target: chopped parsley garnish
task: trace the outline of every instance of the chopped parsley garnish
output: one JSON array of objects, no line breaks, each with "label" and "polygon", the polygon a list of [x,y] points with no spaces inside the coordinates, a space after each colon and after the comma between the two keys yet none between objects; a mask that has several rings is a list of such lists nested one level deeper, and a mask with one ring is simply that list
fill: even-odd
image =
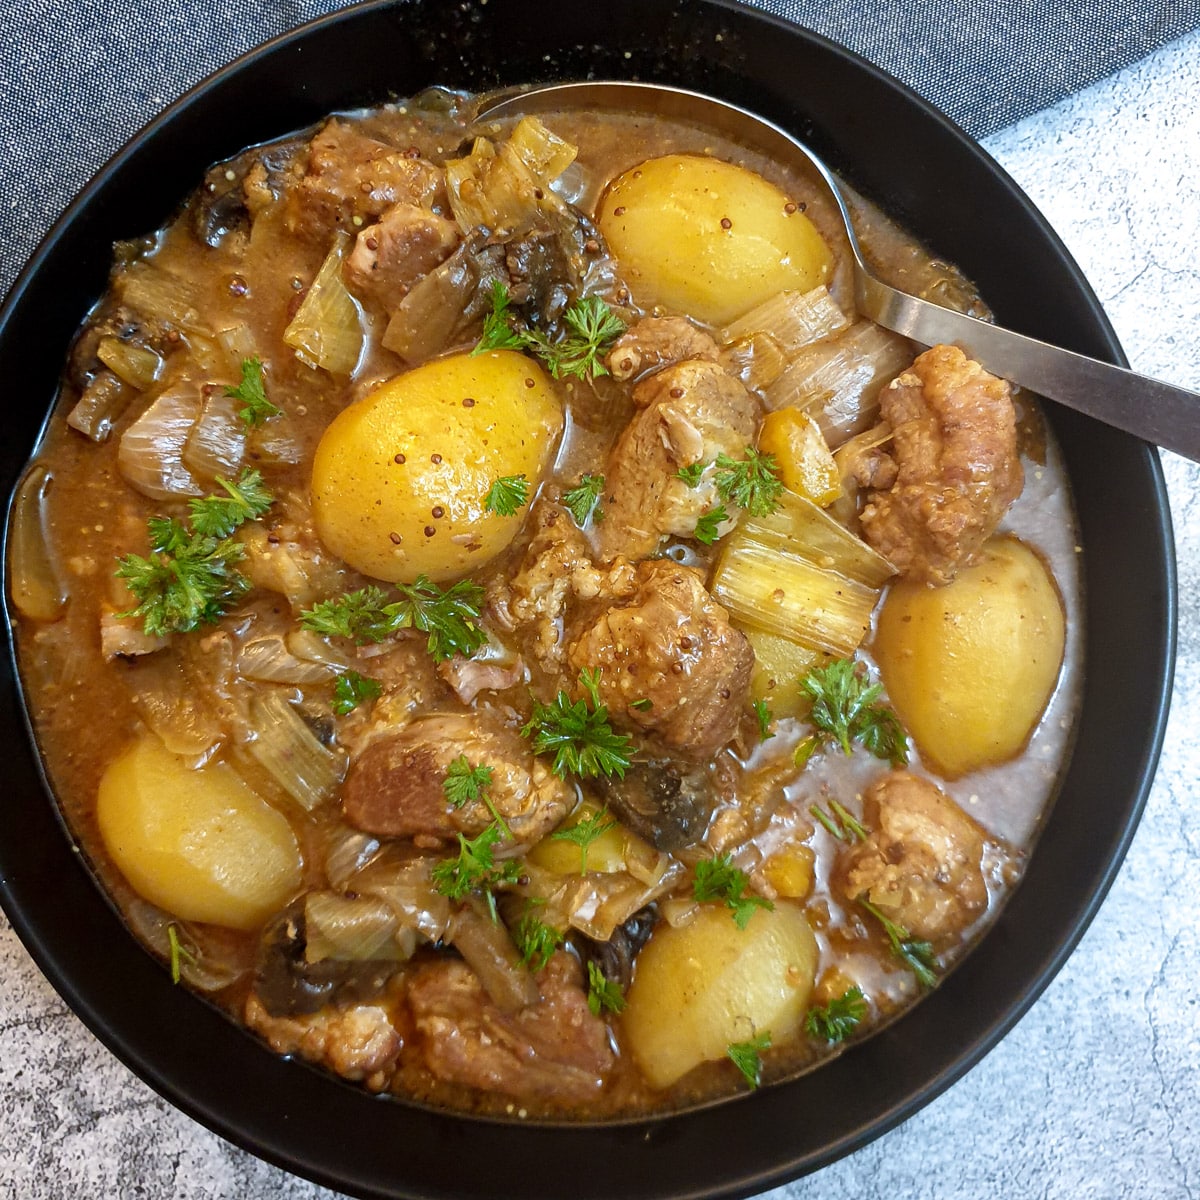
[{"label": "chopped parsley garnish", "polygon": [[243,422],[249,426],[259,425],[267,419],[281,414],[282,410],[268,399],[266,395],[262,361],[255,357],[241,360],[241,382],[237,387],[229,386],[225,387],[225,394],[242,402],[243,406],[238,415]]},{"label": "chopped parsley garnish", "polygon": [[500,477],[493,483],[484,500],[484,507],[497,515],[506,517],[513,516],[529,500],[530,484],[524,474]]},{"label": "chopped parsley garnish", "polygon": [[858,986],[853,986],[824,1006],[815,1006],[809,1009],[805,1018],[804,1027],[809,1036],[831,1043],[839,1043],[849,1036],[866,1015],[867,1006],[863,992]]},{"label": "chopped parsley garnish", "polygon": [[216,482],[228,493],[190,500],[191,526],[199,534],[221,538],[228,537],[246,521],[257,519],[268,511],[274,498],[264,485],[261,473],[255,469],[245,469],[235,483],[217,476]]},{"label": "chopped parsley garnish", "polygon": [[181,982],[182,967],[185,963],[192,966],[196,965],[195,955],[181,942],[176,923],[170,923],[167,927],[167,932],[169,947],[169,954],[170,972],[172,983],[177,985]]},{"label": "chopped parsley garnish", "polygon": [[601,968],[593,959],[588,964],[588,1007],[594,1016],[600,1016],[603,1010],[616,1014],[622,1013],[626,1005],[626,1000],[619,986],[607,978]]},{"label": "chopped parsley garnish", "polygon": [[486,634],[478,625],[484,588],[467,580],[460,580],[444,591],[422,574],[411,584],[395,584],[400,599],[389,602],[384,592],[374,584],[323,602],[301,613],[301,623],[307,628],[323,635],[347,637],[360,643],[381,641],[402,629],[411,628],[428,634],[427,650],[435,660],[445,660],[458,653],[468,657],[486,641]]},{"label": "chopped parsley garnish", "polygon": [[907,929],[891,920],[869,901],[860,897],[858,902],[881,923],[891,946],[893,954],[913,972],[922,986],[930,988],[937,983],[936,958],[929,942],[912,938]]},{"label": "chopped parsley garnish", "polygon": [[[907,738],[899,719],[891,708],[877,702],[883,690],[880,684],[870,684],[852,659],[841,658],[811,672],[801,680],[801,688],[813,698],[813,705],[810,719],[822,735],[835,739],[846,755],[852,754],[852,741],[857,740],[876,757],[888,759],[894,766],[902,766],[908,761]],[[815,745],[809,749],[807,757],[816,749]]]},{"label": "chopped parsley garnish", "polygon": [[510,859],[498,864],[494,860],[493,847],[504,836],[499,825],[493,822],[474,839],[467,839],[462,833],[457,834],[460,848],[457,857],[440,860],[432,869],[432,880],[437,891],[453,900],[462,900],[472,891],[482,893],[493,921],[499,921],[493,888],[514,884],[520,879],[520,865],[518,860]]},{"label": "chopped parsley garnish", "polygon": [[551,839],[572,842],[580,847],[581,855],[580,876],[587,874],[587,856],[590,845],[603,834],[617,825],[617,821],[609,815],[606,807],[588,816],[582,818],[568,828],[559,829],[550,835]]},{"label": "chopped parsley garnish", "polygon": [[693,893],[696,900],[703,902],[722,900],[731,911],[738,928],[745,929],[756,909],[774,910],[774,904],[764,897],[744,894],[749,882],[747,875],[732,864],[729,853],[697,862],[693,884]]},{"label": "chopped parsley garnish", "polygon": [[769,454],[762,454],[747,445],[745,460],[735,460],[722,453],[717,456],[714,480],[718,492],[724,500],[731,502],[756,517],[767,516],[777,508],[783,487],[774,457]]},{"label": "chopped parsley garnish", "polygon": [[561,336],[556,339],[534,329],[517,327],[510,309],[511,301],[507,288],[499,281],[493,281],[491,295],[491,310],[485,318],[483,333],[472,354],[498,349],[528,350],[540,358],[554,378],[570,377],[592,379],[609,373],[601,360],[611,343],[625,331],[625,323],[604,300],[594,296],[573,300],[562,313]]},{"label": "chopped parsley garnish", "polygon": [[595,523],[602,521],[604,514],[599,502],[605,486],[605,477],[601,475],[584,474],[578,486],[565,492],[562,498],[564,506],[570,511],[577,524],[582,528],[587,524],[589,518]]},{"label": "chopped parsley garnish", "polygon": [[759,726],[760,741],[765,741],[775,736],[770,730],[772,715],[771,711],[765,700],[758,699],[753,702],[753,707]]},{"label": "chopped parsley garnish", "polygon": [[698,461],[681,468],[676,473],[676,477],[682,480],[691,488],[697,487],[699,483],[707,464],[702,461]]},{"label": "chopped parsley garnish", "polygon": [[829,799],[829,813],[816,804],[810,805],[809,812],[836,839],[844,842],[857,841],[865,841],[869,835],[869,831],[836,799]]},{"label": "chopped parsley garnish", "polygon": [[646,697],[643,697],[631,702],[628,707],[633,710],[645,712],[653,710],[653,701]]},{"label": "chopped parsley garnish", "polygon": [[352,669],[337,677],[334,686],[334,697],[332,708],[336,715],[347,715],[366,700],[375,698],[382,694],[382,686],[378,680],[365,677]]},{"label": "chopped parsley garnish", "polygon": [[728,519],[729,515],[723,505],[702,514],[697,521],[693,535],[695,539],[706,545],[712,545],[719,536],[719,526]]},{"label": "chopped parsley garnish", "polygon": [[514,941],[521,955],[521,961],[535,973],[544,968],[558,946],[562,943],[564,935],[560,930],[541,921],[528,910],[521,917],[512,933]]},{"label": "chopped parsley garnish", "polygon": [[443,781],[443,791],[452,808],[460,808],[471,802],[479,801],[484,804],[504,835],[511,839],[512,831],[503,817],[495,807],[489,793],[493,775],[492,768],[482,765],[472,767],[466,755],[461,755],[450,763]]},{"label": "chopped parsley garnish", "polygon": [[540,754],[553,752],[555,756],[552,769],[561,779],[571,774],[584,778],[615,775],[621,779],[630,764],[630,739],[625,735],[616,733],[609,723],[607,707],[599,701],[597,674],[584,669],[579,677],[590,698],[573,701],[566,692],[560,691],[552,703],[546,704],[534,700],[531,718],[521,730],[523,736],[532,738],[534,752]]},{"label": "chopped parsley garnish", "polygon": [[730,1044],[727,1048],[727,1055],[743,1075],[751,1089],[755,1089],[761,1084],[762,1068],[761,1055],[771,1048],[771,1036],[769,1031],[758,1035],[749,1041]]},{"label": "chopped parsley garnish", "polygon": [[491,310],[485,318],[482,336],[471,354],[476,355],[490,350],[501,349],[521,350],[526,348],[525,337],[511,326],[510,299],[507,288],[501,280],[494,279],[491,288]]},{"label": "chopped parsley garnish", "polygon": [[201,624],[215,624],[250,588],[249,582],[234,566],[245,558],[245,546],[228,536],[244,521],[263,514],[272,502],[257,471],[245,471],[236,485],[219,479],[229,495],[192,501],[193,520],[191,526],[178,518],[154,517],[147,522],[151,546],[151,557],[130,554],[118,559],[116,574],[140,603],[121,617],[141,617],[146,635],[157,636],[194,630]]}]

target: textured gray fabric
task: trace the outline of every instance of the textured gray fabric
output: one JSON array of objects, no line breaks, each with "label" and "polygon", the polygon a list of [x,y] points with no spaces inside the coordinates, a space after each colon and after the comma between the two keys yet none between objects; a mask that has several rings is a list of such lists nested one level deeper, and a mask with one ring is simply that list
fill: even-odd
[{"label": "textured gray fabric", "polygon": [[[134,131],[200,79],[254,45],[304,21],[347,6],[346,0],[0,0],[0,292],[6,290],[44,232],[88,178]],[[794,20],[852,48],[912,85],[977,137],[992,132],[1133,61],[1200,24],[1199,0],[864,0],[755,0],[759,7]]]}]

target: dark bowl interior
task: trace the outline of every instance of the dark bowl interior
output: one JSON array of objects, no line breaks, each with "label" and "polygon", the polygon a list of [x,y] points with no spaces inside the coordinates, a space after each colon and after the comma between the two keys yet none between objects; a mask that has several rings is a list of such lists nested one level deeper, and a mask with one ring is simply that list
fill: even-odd
[{"label": "dark bowl interior", "polygon": [[[49,801],[9,661],[5,661],[0,717],[8,780],[0,847],[0,899],[20,935],[56,989],[111,1050],[172,1102],[220,1134],[289,1170],[356,1195],[488,1197],[506,1180],[526,1198],[748,1195],[828,1163],[903,1120],[977,1062],[1027,1009],[1074,947],[1116,873],[1149,788],[1162,737],[1174,646],[1174,573],[1169,521],[1157,456],[1145,444],[1066,411],[1050,410],[1075,488],[1086,555],[1087,676],[1077,746],[1055,809],[1021,886],[979,949],[908,1016],[808,1077],[687,1115],[596,1127],[520,1127],[441,1114],[378,1099],[266,1051],[206,1004],[177,988],[125,931],[74,852]],[[363,5],[271,43],[200,86],[144,131],[99,174],[50,235],[0,311],[0,368],[8,433],[0,445],[4,493],[9,492],[38,436],[72,333],[105,285],[112,242],[160,226],[210,162],[343,109],[404,96],[433,83],[474,89],[532,80],[638,77],[704,90],[758,111],[804,137],[842,173],[973,278],[1003,324],[1081,352],[1120,362],[1121,350],[1094,296],[1056,237],[1018,189],[965,135],[902,86],[825,40],[746,9],[708,0],[610,0],[603,10],[569,0],[416,0]]]}]

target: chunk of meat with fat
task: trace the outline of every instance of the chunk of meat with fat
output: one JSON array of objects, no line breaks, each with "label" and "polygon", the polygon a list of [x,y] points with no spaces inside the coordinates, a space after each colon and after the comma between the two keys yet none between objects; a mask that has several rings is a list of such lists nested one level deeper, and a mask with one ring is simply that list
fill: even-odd
[{"label": "chunk of meat with fat", "polygon": [[306,173],[290,188],[286,198],[286,223],[292,233],[315,238],[327,236],[357,215],[365,221],[376,221],[389,207],[402,202],[433,210],[446,204],[443,172],[431,163],[369,136],[351,123],[333,118],[311,139]]},{"label": "chunk of meat with fat", "polygon": [[347,286],[359,297],[374,303],[387,312],[394,310],[418,279],[441,264],[459,244],[459,230],[454,222],[427,209],[410,203],[399,203],[386,210],[377,223],[361,230],[342,270]]},{"label": "chunk of meat with fat", "polygon": [[436,715],[418,718],[397,732],[377,735],[352,760],[341,794],[346,821],[365,832],[387,837],[414,837],[451,840],[459,833],[475,837],[493,821],[492,812],[480,798],[455,809],[447,800],[444,785],[450,764],[463,755],[472,767],[488,767],[492,773],[487,795],[496,810],[508,824],[517,843],[532,844],[561,822],[575,802],[575,793],[538,758],[515,730],[499,725],[480,713]]},{"label": "chunk of meat with fat", "polygon": [[621,557],[604,568],[597,568],[592,561],[586,539],[568,512],[558,504],[541,500],[532,513],[536,529],[518,569],[511,579],[497,578],[488,588],[488,612],[493,622],[510,633],[522,627],[532,630],[531,648],[535,657],[549,670],[560,669],[564,647],[563,636],[569,606],[577,599],[589,600],[601,596],[612,599],[631,595],[634,589],[634,567]]},{"label": "chunk of meat with fat", "polygon": [[247,1026],[262,1036],[277,1055],[298,1054],[307,1060],[323,1065],[346,1079],[360,1081],[373,1090],[385,1089],[403,1046],[403,1039],[392,1018],[393,1004],[385,1000],[342,1007],[327,1006],[314,1013],[296,1016],[272,1017],[255,994],[251,993],[246,1002],[244,1015]]},{"label": "chunk of meat with fat", "polygon": [[607,368],[616,380],[627,381],[684,360],[717,361],[719,356],[717,344],[711,336],[683,317],[647,317],[638,321],[615,341],[606,359]]},{"label": "chunk of meat with fat", "polygon": [[665,559],[639,562],[634,575],[636,590],[628,598],[611,605],[573,631],[566,656],[574,673],[587,668],[599,672],[599,693],[616,723],[649,734],[678,755],[698,761],[709,758],[732,738],[747,700],[754,655],[746,636],[730,624],[727,612],[705,590],[700,572]]},{"label": "chunk of meat with fat", "polygon": [[[655,552],[664,538],[672,535],[691,537],[699,518],[722,503],[710,475],[693,488],[676,474],[681,468],[713,460],[722,453],[739,459],[755,438],[761,413],[759,401],[743,384],[714,363],[693,360],[675,364],[644,379],[634,391],[634,400],[642,409],[625,428],[609,456],[606,474],[605,521],[597,528],[597,548],[605,562],[621,555],[638,560]],[[719,528],[722,534],[732,527],[732,518]]]},{"label": "chunk of meat with fat", "polygon": [[537,978],[541,996],[538,1002],[507,1016],[489,999],[477,977],[465,963],[449,958],[417,967],[408,986],[408,999],[418,1043],[428,1069],[439,1079],[516,1097],[580,1103],[596,1096],[615,1062],[606,1023],[589,1011],[579,962],[566,952],[557,951]]},{"label": "chunk of meat with fat", "polygon": [[918,357],[910,370],[897,377],[880,395],[881,414],[894,431],[891,452],[898,472],[890,490],[872,492],[860,516],[866,540],[904,575],[931,584],[946,584],[992,534],[1024,484],[1017,446],[1016,418],[1009,384],[988,373],[954,346],[937,346]]},{"label": "chunk of meat with fat", "polygon": [[875,782],[864,796],[864,822],[871,831],[866,841],[851,848],[842,864],[843,892],[852,903],[864,898],[915,937],[937,944],[960,934],[985,911],[988,896],[982,863],[986,839],[984,831],[952,800],[931,781],[905,771],[892,771]]}]

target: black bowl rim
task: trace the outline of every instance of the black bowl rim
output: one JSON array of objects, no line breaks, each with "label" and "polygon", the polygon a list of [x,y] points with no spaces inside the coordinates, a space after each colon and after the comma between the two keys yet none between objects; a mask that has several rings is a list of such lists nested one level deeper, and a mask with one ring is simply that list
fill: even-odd
[{"label": "black bowl rim", "polygon": [[[463,1177],[411,1185],[386,1176],[382,1164],[335,1163],[336,1146],[313,1144],[301,1121],[289,1127],[287,1108],[260,1116],[241,1103],[241,1115],[231,1119],[227,1099],[213,1096],[211,1087],[197,1089],[192,1076],[208,1066],[196,1059],[164,1069],[158,1044],[89,979],[78,978],[69,947],[56,944],[39,911],[39,896],[0,870],[0,901],[33,959],[79,1017],[120,1060],[169,1101],[213,1131],[264,1159],[322,1184],[367,1196],[494,1195],[493,1167],[465,1170],[458,1160],[477,1157],[492,1162],[505,1143],[517,1141],[530,1164],[546,1161],[580,1162],[600,1151],[625,1157],[647,1172],[626,1195],[678,1196],[750,1195],[828,1164],[886,1132],[931,1101],[975,1065],[1020,1019],[1067,960],[1098,910],[1124,858],[1149,791],[1165,731],[1176,643],[1176,580],[1169,510],[1161,467],[1155,449],[1122,434],[1114,435],[1135,457],[1134,470],[1143,476],[1157,540],[1150,553],[1160,571],[1159,640],[1151,649],[1159,670],[1151,723],[1142,731],[1136,786],[1125,807],[1125,817],[1083,902],[1072,914],[1069,927],[999,1014],[983,1025],[921,1084],[881,1107],[867,1119],[844,1122],[839,1135],[800,1154],[783,1149],[730,1170],[718,1179],[662,1180],[651,1159],[679,1159],[671,1150],[680,1123],[695,1119],[695,1112],[590,1127],[520,1126],[403,1107],[416,1134],[452,1149],[464,1136],[473,1139],[470,1153],[448,1159]],[[280,51],[365,19],[382,10],[407,8],[406,0],[374,0],[304,24],[253,49],[196,85],[140,130],[94,176],[44,238],[0,307],[0,343],[33,281],[112,179],[145,153],[147,145],[230,80]],[[943,114],[885,72],[818,34],[730,0],[695,0],[696,5],[776,30],[782,38],[807,40],[838,61],[840,68],[882,82],[957,143],[1028,218],[1067,275],[1098,346],[1091,350],[1123,365],[1125,358],[1101,305],[1062,242],[1007,174]],[[261,1073],[274,1087],[307,1089],[306,1078],[318,1079],[319,1090],[340,1089],[365,1114],[363,1094],[301,1066],[271,1058]],[[204,1041],[214,1032],[211,1022],[248,1042],[253,1040],[189,996]],[[751,1121],[791,1085],[782,1085],[740,1102]],[[866,1054],[873,1043],[894,1037],[903,1020],[848,1054]],[[583,1186],[580,1195],[606,1194]],[[0,842],[0,867],[8,849]],[[13,711],[25,715],[19,700]]]}]

